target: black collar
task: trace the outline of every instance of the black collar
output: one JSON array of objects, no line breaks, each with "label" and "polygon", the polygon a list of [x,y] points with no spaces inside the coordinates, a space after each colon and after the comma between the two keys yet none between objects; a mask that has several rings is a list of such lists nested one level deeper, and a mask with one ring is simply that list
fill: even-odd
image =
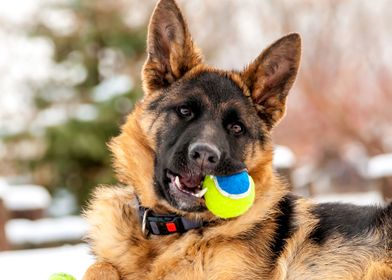
[{"label": "black collar", "polygon": [[147,237],[150,233],[156,235],[166,235],[174,233],[184,233],[189,230],[199,228],[203,226],[204,222],[197,220],[191,220],[184,217],[173,214],[160,214],[154,213],[151,209],[143,207],[138,200],[139,215],[142,227],[142,231]]}]

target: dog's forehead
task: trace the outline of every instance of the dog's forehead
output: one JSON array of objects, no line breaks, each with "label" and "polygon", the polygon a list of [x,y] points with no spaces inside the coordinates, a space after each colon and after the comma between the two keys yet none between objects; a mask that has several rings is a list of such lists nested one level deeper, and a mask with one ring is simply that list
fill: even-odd
[{"label": "dog's forehead", "polygon": [[194,77],[185,81],[181,86],[180,90],[181,94],[188,95],[197,96],[205,100],[211,104],[216,107],[221,106],[228,103],[235,104],[235,103],[239,104],[243,103],[246,99],[243,92],[237,84],[232,80],[228,77],[217,73],[211,72],[203,72]]}]

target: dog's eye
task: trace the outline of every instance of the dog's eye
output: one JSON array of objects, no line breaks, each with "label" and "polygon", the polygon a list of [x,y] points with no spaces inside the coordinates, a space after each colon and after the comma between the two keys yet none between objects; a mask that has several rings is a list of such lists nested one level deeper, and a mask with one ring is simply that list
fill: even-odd
[{"label": "dog's eye", "polygon": [[241,123],[237,121],[237,122],[230,123],[227,127],[228,131],[232,134],[238,136],[238,135],[242,135],[245,131],[244,125]]},{"label": "dog's eye", "polygon": [[182,105],[178,107],[177,108],[177,113],[180,117],[185,118],[189,118],[193,117],[193,112],[190,106],[186,105]]}]

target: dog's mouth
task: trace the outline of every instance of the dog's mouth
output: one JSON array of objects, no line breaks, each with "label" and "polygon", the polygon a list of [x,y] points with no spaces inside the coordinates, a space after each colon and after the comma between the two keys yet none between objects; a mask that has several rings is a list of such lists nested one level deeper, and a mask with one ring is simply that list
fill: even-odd
[{"label": "dog's mouth", "polygon": [[204,179],[205,175],[201,174],[178,174],[173,172],[169,170],[166,170],[166,176],[171,193],[172,192],[180,192],[183,194],[195,199],[203,199],[204,194],[206,193],[206,189],[202,189],[202,183]]},{"label": "dog's mouth", "polygon": [[[203,182],[206,175],[218,175],[217,173],[207,174],[204,172],[178,172],[168,169],[163,169],[162,192],[168,202],[177,209],[189,212],[203,212],[207,210],[204,197],[207,191],[207,188],[203,188]],[[239,166],[236,169],[232,168],[229,174],[233,174],[239,172],[236,170],[244,170],[244,166]]]},{"label": "dog's mouth", "polygon": [[206,192],[202,190],[202,184],[205,174],[199,174],[177,173],[167,169],[164,172],[164,193],[168,201],[175,207],[181,210],[188,212],[201,212],[206,210],[205,203],[203,196]]}]

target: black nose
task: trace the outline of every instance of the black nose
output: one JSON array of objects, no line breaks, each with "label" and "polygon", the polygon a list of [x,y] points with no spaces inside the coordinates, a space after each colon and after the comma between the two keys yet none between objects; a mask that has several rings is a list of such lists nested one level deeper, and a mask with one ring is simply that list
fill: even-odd
[{"label": "black nose", "polygon": [[221,153],[218,148],[214,145],[213,144],[196,142],[196,143],[191,144],[189,147],[189,151],[188,156],[190,161],[198,166],[202,169],[211,169],[215,167],[219,162],[221,154]]}]

